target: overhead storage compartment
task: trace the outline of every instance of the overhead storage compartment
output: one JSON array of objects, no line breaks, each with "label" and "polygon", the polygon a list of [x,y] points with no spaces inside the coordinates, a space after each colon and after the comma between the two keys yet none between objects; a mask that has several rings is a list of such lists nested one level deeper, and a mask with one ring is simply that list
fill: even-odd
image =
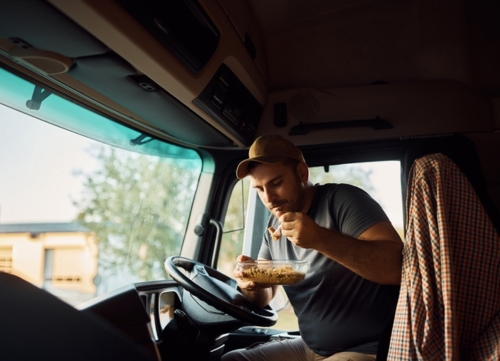
[{"label": "overhead storage compartment", "polygon": [[194,74],[199,73],[209,60],[217,48],[220,36],[218,31],[200,6],[196,0],[170,0],[166,1],[148,0],[116,0],[120,5],[162,44],[185,66]]},{"label": "overhead storage compartment", "polygon": [[231,70],[223,63],[217,72],[200,96],[192,101],[202,109],[232,134],[236,138],[246,145],[250,145],[253,141],[263,108]]}]

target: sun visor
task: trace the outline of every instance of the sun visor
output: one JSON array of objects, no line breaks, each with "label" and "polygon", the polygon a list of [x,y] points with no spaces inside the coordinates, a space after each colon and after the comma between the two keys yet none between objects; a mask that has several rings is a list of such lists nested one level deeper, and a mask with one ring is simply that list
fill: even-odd
[{"label": "sun visor", "polygon": [[162,130],[174,138],[193,144],[205,146],[228,146],[232,144],[230,140],[204,121],[166,92],[148,79],[135,76],[135,70],[127,63],[116,55],[108,54],[100,56],[77,59],[76,64],[67,74],[92,88],[140,116],[155,127]]}]

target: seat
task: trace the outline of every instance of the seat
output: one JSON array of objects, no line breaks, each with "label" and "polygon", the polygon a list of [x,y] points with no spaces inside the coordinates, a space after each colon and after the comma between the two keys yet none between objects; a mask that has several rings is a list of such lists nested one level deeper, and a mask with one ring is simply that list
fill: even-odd
[{"label": "seat", "polygon": [[54,360],[116,360],[151,361],[157,359],[138,346],[129,338],[111,325],[97,317],[79,311],[73,307],[45,291],[16,276],[0,271],[0,336],[2,344],[0,352],[0,360]]},{"label": "seat", "polygon": [[408,186],[409,173],[416,159],[420,158],[426,155],[436,153],[441,153],[445,155],[453,161],[471,184],[499,234],[500,232],[500,212],[490,198],[487,189],[487,184],[482,172],[480,159],[477,153],[475,144],[470,139],[463,135],[457,134],[444,136],[424,138],[413,140],[409,140],[404,150],[404,155],[402,161],[402,188],[405,199]]},{"label": "seat", "polygon": [[402,283],[391,335],[387,360],[496,360],[500,358],[500,239],[495,227],[471,183],[454,162],[442,153],[433,153],[416,159],[409,173],[406,201],[407,225],[403,255]]}]

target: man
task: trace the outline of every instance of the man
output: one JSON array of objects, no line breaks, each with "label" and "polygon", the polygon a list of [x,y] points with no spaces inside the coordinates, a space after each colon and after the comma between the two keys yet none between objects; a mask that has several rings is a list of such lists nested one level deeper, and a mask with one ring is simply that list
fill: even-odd
[{"label": "man", "polygon": [[[381,208],[367,193],[356,187],[344,184],[314,185],[309,181],[309,171],[301,151],[289,141],[279,136],[260,136],[249,149],[249,158],[239,163],[236,174],[239,179],[250,176],[252,187],[256,189],[262,202],[272,213],[268,225],[277,228],[281,225],[281,238],[275,242],[266,231],[258,259],[304,259],[309,261],[310,267],[304,280],[298,284],[284,287],[298,318],[301,338],[272,342],[242,350],[235,350],[224,355],[223,361],[236,360],[351,360],[356,361],[375,360],[379,338],[386,323],[392,317],[397,301],[401,273],[402,251],[403,246],[400,238]],[[250,300],[260,306],[268,305],[276,291],[276,287],[258,287],[252,282],[244,282],[236,269],[234,274],[242,293]],[[239,255],[238,261],[249,259],[246,255]]]}]

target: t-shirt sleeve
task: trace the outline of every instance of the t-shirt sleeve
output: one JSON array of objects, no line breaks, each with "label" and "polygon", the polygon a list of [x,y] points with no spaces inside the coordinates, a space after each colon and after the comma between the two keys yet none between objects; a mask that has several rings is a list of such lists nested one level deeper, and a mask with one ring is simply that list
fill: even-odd
[{"label": "t-shirt sleeve", "polygon": [[353,237],[357,237],[367,229],[372,226],[380,222],[389,220],[386,214],[380,205],[365,191],[358,187],[346,184],[339,184],[336,190],[335,201],[330,204],[332,214],[335,216],[340,232]]},{"label": "t-shirt sleeve", "polygon": [[[339,230],[342,233],[356,238],[368,228],[380,222],[389,220],[387,216],[380,205],[366,192],[358,187],[346,184],[332,184],[325,186],[320,190],[308,214],[313,218],[316,223],[322,227]],[[258,258],[273,259],[273,254],[277,254],[282,255],[285,246],[281,242],[277,243],[272,242],[268,231],[266,231],[258,254]],[[268,222],[267,227],[272,226],[275,228],[279,225],[277,219],[271,215]]]}]

